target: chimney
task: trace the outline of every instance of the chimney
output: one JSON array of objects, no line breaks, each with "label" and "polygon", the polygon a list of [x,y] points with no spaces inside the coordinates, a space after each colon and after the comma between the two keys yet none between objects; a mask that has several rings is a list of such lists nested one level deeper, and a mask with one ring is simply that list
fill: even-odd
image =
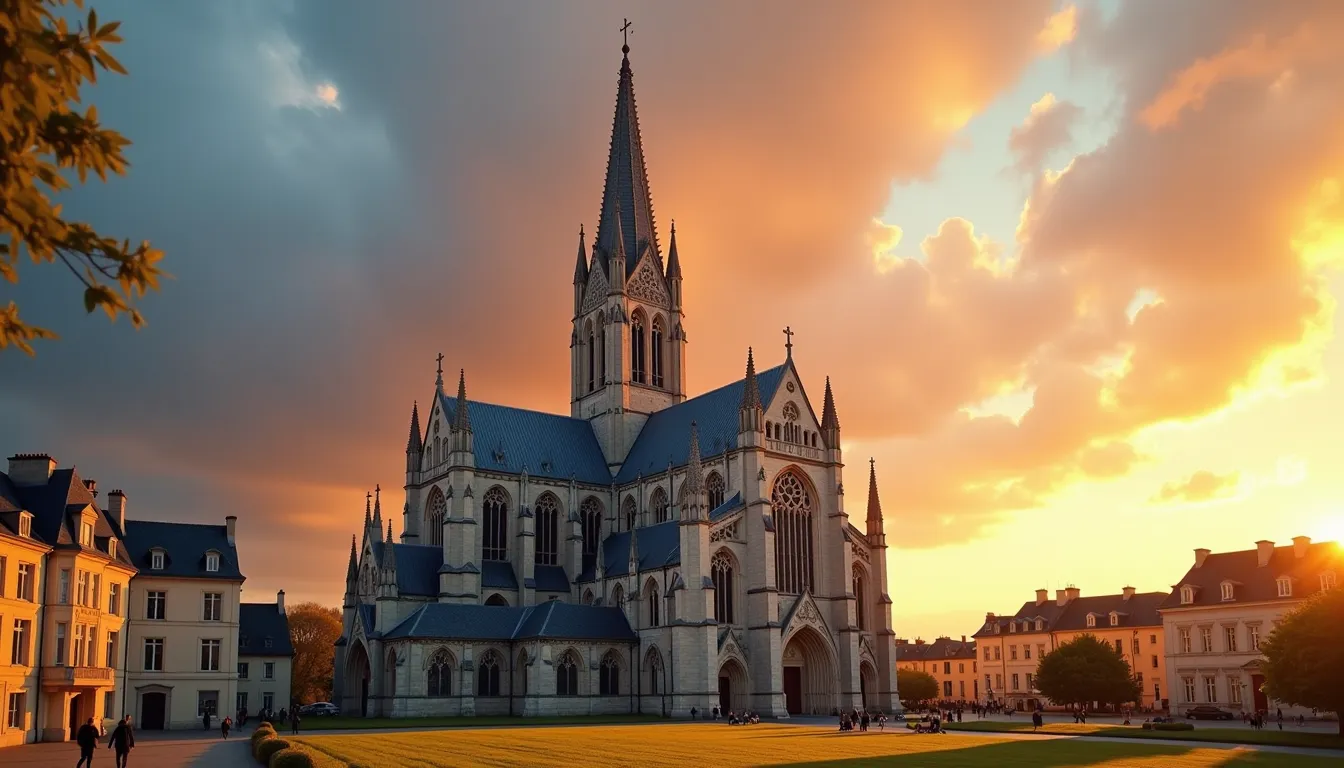
[{"label": "chimney", "polygon": [[237,517],[233,515],[230,515],[225,517],[226,525],[226,533],[227,541],[230,546],[235,546]]},{"label": "chimney", "polygon": [[923,646],[926,642],[921,638],[916,638],[915,643],[915,645],[919,646]]},{"label": "chimney", "polygon": [[95,499],[98,495],[97,486],[97,481],[92,479],[86,479],[83,481],[86,488]]},{"label": "chimney", "polygon": [[279,613],[283,615],[286,614],[285,603],[285,590],[279,590],[277,594],[277,608]]},{"label": "chimney", "polygon": [[20,487],[46,484],[57,466],[56,460],[47,454],[17,454],[8,458],[8,475],[13,484]]},{"label": "chimney", "polygon": [[1044,589],[1037,589],[1035,592],[1035,603],[1038,607],[1048,600],[1048,590]]},{"label": "chimney", "polygon": [[1076,587],[1070,586],[1065,589],[1066,603],[1078,598],[1080,595],[1080,589]]},{"label": "chimney", "polygon": [[1293,543],[1295,558],[1300,559],[1306,556],[1311,542],[1311,538],[1307,536],[1297,536],[1292,539]]},{"label": "chimney", "polygon": [[1258,566],[1261,567],[1267,566],[1271,560],[1274,548],[1274,542],[1266,540],[1256,542],[1258,561]]},{"label": "chimney", "polygon": [[991,624],[995,622],[996,618],[995,614],[992,612],[987,612],[985,620],[987,624]]},{"label": "chimney", "polygon": [[1204,548],[1198,548],[1194,550],[1195,554],[1195,567],[1200,569],[1211,552],[1211,550]]},{"label": "chimney", "polygon": [[1056,589],[1056,602],[1058,606],[1062,606],[1067,603],[1067,599],[1066,594],[1064,589]]},{"label": "chimney", "polygon": [[967,636],[963,634],[962,636],[961,634],[961,641],[963,644],[967,642]]},{"label": "chimney", "polygon": [[1122,589],[1123,595],[1123,600],[1127,601],[1134,597],[1136,590],[1133,586],[1127,586]]},{"label": "chimney", "polygon": [[106,512],[117,523],[119,531],[124,535],[125,529],[125,519],[126,497],[124,491],[117,489],[110,491],[107,497],[107,505]]}]

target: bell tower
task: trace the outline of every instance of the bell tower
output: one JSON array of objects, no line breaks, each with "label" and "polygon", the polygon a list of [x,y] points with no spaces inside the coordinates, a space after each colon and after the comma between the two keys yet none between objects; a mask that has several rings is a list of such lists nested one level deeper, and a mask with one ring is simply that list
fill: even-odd
[{"label": "bell tower", "polygon": [[574,311],[571,341],[571,416],[590,420],[611,470],[617,470],[650,413],[685,400],[685,358],[686,336],[682,303],[682,273],[673,225],[665,264],[656,229],[636,107],[628,44],[623,46],[614,119],[599,220],[590,255],[581,226],[574,275]]}]

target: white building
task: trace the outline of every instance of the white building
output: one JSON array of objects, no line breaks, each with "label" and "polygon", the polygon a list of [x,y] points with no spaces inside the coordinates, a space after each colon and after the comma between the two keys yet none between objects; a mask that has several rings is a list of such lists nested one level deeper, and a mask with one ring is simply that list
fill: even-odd
[{"label": "white building", "polygon": [[886,593],[887,546],[873,472],[864,528],[852,524],[845,505],[840,427],[829,379],[820,414],[812,406],[788,341],[782,363],[758,372],[748,349],[744,378],[693,398],[687,393],[682,271],[673,227],[665,253],[657,237],[628,56],[622,59],[602,204],[591,260],[580,235],[572,287],[571,414],[563,416],[468,400],[462,374],[455,398],[444,391],[441,366],[423,430],[417,406],[411,410],[401,541],[395,544],[379,505],[366,506],[362,542],[353,541],[346,583],[344,630],[337,649],[335,695],[345,713],[396,716],[431,714],[579,714],[640,711],[678,714],[718,706],[780,717],[858,707],[899,711],[890,599]]},{"label": "white building", "polygon": [[292,709],[291,684],[293,651],[284,599],[285,592],[280,590],[275,603],[241,603],[237,667],[238,687],[232,714],[236,717],[245,709],[251,718],[264,710],[277,712],[281,709]]},{"label": "white building", "polygon": [[1259,541],[1252,550],[1213,554],[1207,549],[1196,549],[1194,564],[1160,608],[1165,639],[1168,695],[1173,713],[1180,714],[1193,705],[1214,705],[1236,712],[1266,711],[1273,714],[1281,708],[1286,718],[1310,712],[1271,701],[1261,690],[1264,680],[1259,642],[1270,634],[1280,619],[1306,598],[1323,589],[1333,588],[1344,571],[1344,556],[1336,542],[1312,543],[1309,537],[1294,537],[1292,546],[1276,547],[1272,541]]}]

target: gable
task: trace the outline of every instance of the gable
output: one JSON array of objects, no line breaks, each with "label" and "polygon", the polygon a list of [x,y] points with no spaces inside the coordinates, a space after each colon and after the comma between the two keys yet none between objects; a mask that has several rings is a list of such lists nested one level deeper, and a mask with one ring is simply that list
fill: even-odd
[{"label": "gable", "polygon": [[666,283],[652,249],[646,248],[644,254],[632,271],[626,287],[628,295],[637,300],[663,307],[670,307],[670,298]]},{"label": "gable", "polygon": [[[820,458],[820,451],[824,446],[820,436],[820,419],[812,408],[793,363],[789,362],[784,367],[776,387],[772,393],[762,391],[767,398],[764,419],[770,426],[771,431],[766,438],[775,441],[775,426],[780,425],[780,441],[785,444],[779,449],[787,449],[789,445],[807,447],[807,451],[787,451],[811,458]],[[796,433],[796,437],[790,437],[790,427]],[[815,456],[812,448],[815,443]]]},{"label": "gable", "polygon": [[587,285],[585,289],[581,312],[588,312],[601,306],[605,300],[609,289],[609,285],[604,268],[590,269]]}]

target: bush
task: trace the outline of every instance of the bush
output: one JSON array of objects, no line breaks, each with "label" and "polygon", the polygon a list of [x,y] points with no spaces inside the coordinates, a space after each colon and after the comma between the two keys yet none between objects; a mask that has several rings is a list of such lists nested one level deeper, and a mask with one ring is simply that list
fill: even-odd
[{"label": "bush", "polygon": [[258,728],[251,736],[251,747],[254,758],[259,759],[259,749],[261,744],[268,740],[277,738],[274,729],[264,729]]},{"label": "bush", "polygon": [[268,768],[316,768],[316,763],[308,750],[300,745],[296,745],[274,753],[271,758]]},{"label": "bush", "polygon": [[269,765],[271,756],[292,746],[287,740],[276,737],[264,739],[258,744],[256,752],[256,759],[263,765]]}]

